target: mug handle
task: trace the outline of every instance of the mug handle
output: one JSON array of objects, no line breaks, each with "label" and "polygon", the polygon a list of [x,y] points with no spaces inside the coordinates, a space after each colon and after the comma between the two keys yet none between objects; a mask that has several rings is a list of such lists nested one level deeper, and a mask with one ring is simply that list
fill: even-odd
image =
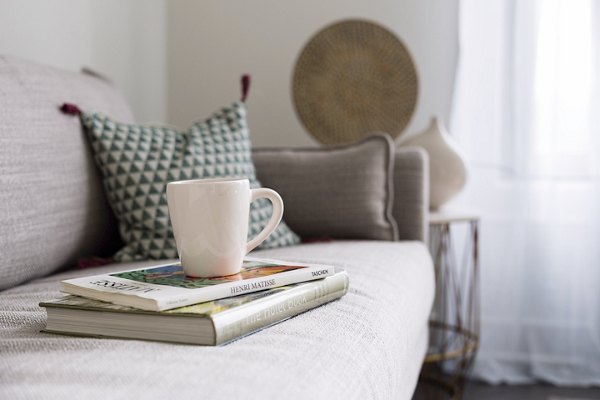
[{"label": "mug handle", "polygon": [[261,198],[265,198],[271,201],[273,208],[272,216],[267,224],[261,232],[247,243],[246,254],[251,251],[259,245],[276,229],[282,218],[283,212],[283,201],[279,194],[272,189],[262,188],[255,189],[251,189],[250,203],[251,203]]}]

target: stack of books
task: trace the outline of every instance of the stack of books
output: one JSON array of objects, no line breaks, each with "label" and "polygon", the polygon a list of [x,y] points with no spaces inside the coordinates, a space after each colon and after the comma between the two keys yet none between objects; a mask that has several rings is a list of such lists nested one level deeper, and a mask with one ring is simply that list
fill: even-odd
[{"label": "stack of books", "polygon": [[48,316],[45,332],[82,336],[151,340],[202,345],[221,345],[270,326],[306,311],[342,297],[348,290],[349,280],[345,271],[336,271],[333,266],[287,262],[247,257],[244,261],[241,272],[235,275],[213,278],[195,278],[186,276],[180,263],[162,265],[140,269],[66,280],[60,283],[60,290],[69,295],[39,304],[46,309]]}]

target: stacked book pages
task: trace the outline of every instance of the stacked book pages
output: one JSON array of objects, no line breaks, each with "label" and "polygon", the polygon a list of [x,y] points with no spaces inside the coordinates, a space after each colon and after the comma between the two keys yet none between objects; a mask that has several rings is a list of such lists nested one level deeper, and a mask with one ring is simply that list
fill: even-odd
[{"label": "stacked book pages", "polygon": [[345,271],[335,271],[333,266],[287,262],[247,257],[244,261],[240,274],[214,278],[195,278],[186,276],[181,265],[177,263],[156,266],[133,270],[66,280],[60,283],[60,290],[69,295],[39,304],[48,311],[46,332],[72,335],[150,340],[203,345],[220,345],[249,334],[341,297],[348,291],[349,280]]}]

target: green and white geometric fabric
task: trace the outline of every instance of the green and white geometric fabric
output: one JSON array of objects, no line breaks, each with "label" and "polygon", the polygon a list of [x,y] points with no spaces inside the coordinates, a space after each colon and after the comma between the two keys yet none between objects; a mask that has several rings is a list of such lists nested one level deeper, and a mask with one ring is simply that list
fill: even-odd
[{"label": "green and white geometric fabric", "polygon": [[[105,116],[93,113],[83,113],[80,118],[90,139],[96,162],[103,174],[103,180],[109,202],[118,219],[120,233],[126,245],[113,257],[118,261],[177,258],[177,252],[168,214],[166,187],[168,182],[181,180],[214,177],[247,177],[252,188],[260,187],[251,158],[251,145],[246,119],[246,109],[243,102],[235,102],[231,106],[220,110],[204,121],[196,122],[185,133],[166,127],[141,126],[116,122]],[[272,205],[267,199],[261,199],[251,204],[249,228],[249,237],[254,237],[266,224],[272,215]],[[301,240],[282,221],[274,233],[262,244],[261,249],[297,244]]]}]

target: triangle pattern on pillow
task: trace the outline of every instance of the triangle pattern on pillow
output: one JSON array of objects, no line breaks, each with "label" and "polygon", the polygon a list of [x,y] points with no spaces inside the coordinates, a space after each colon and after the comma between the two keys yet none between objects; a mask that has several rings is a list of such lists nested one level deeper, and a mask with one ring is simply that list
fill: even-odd
[{"label": "triangle pattern on pillow", "polygon": [[[119,221],[121,235],[126,244],[115,256],[116,261],[124,261],[153,258],[158,259],[177,258],[177,252],[169,219],[166,192],[166,184],[173,181],[212,177],[247,177],[252,188],[260,187],[251,159],[251,146],[246,119],[245,103],[237,102],[220,110],[207,119],[194,124],[186,131],[180,132],[168,127],[150,127],[120,123],[98,113],[82,113],[81,119],[90,141],[95,160],[101,171],[108,199]],[[249,237],[253,237],[261,231],[271,216],[272,206],[266,199],[260,199],[251,205],[249,228]],[[282,222],[276,230],[260,247],[267,248],[298,244],[300,239]]]}]

